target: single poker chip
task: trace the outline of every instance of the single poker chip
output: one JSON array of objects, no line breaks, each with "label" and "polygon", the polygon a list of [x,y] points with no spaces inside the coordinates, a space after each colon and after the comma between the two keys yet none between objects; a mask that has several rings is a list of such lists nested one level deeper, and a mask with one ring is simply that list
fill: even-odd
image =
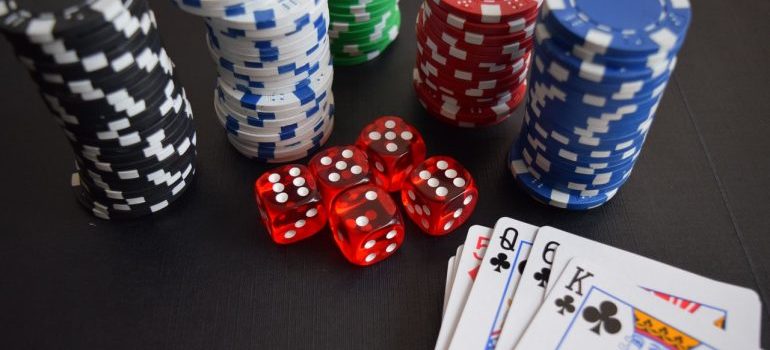
[{"label": "single poker chip", "polygon": [[426,0],[431,1],[447,11],[465,19],[480,23],[503,23],[509,20],[520,18],[538,9],[540,2],[536,0],[516,0],[512,1],[508,0]]},{"label": "single poker chip", "polygon": [[[214,109],[217,120],[223,128],[231,145],[244,156],[263,162],[288,162],[308,155],[322,146],[333,131],[333,98],[331,90],[333,79],[333,51],[329,30],[335,19],[348,21],[350,28],[363,29],[357,27],[365,17],[383,17],[394,6],[381,2],[372,3],[368,6],[327,6],[326,0],[268,0],[264,1],[242,0],[173,0],[182,10],[205,18],[207,46],[218,76],[214,90]],[[355,32],[355,38],[364,32]]]},{"label": "single poker chip", "polygon": [[601,1],[577,0],[567,2],[558,0],[545,0],[544,5],[543,18],[547,20],[551,27],[560,31],[566,38],[580,43],[584,47],[600,55],[631,56],[649,55],[664,52],[678,51],[691,21],[691,9],[689,1],[659,0],[645,0]]},{"label": "single poker chip", "polygon": [[191,106],[175,75],[173,63],[163,48],[153,13],[145,0],[84,0],[76,5],[49,12],[33,12],[11,1],[0,0],[0,30],[13,47],[16,54],[37,84],[44,101],[62,128],[73,150],[77,171],[73,174],[72,183],[76,198],[95,216],[105,219],[132,219],[162,211],[181,196],[190,185],[195,171],[196,137]]},{"label": "single poker chip", "polygon": [[521,188],[538,201],[556,207],[577,210],[594,208],[610,200],[630,177],[641,152],[665,88],[674,68],[691,17],[689,2],[653,1],[594,1],[576,0],[568,3],[546,0],[534,32],[533,57],[525,106],[524,120],[518,138],[510,149],[508,165]]},{"label": "single poker chip", "polygon": [[329,7],[331,24],[329,34],[331,41],[330,46],[335,65],[351,65],[360,64],[374,59],[387,49],[396,39],[400,30],[401,18],[397,0],[378,0],[354,2],[342,0],[329,0]]},{"label": "single poker chip", "polygon": [[525,15],[516,17],[499,23],[482,23],[467,19],[456,14],[448,12],[438,5],[436,1],[427,1],[423,3],[423,10],[433,15],[438,16],[443,23],[462,31],[467,31],[483,35],[503,35],[522,31],[533,25],[536,21],[538,11],[536,9]]}]

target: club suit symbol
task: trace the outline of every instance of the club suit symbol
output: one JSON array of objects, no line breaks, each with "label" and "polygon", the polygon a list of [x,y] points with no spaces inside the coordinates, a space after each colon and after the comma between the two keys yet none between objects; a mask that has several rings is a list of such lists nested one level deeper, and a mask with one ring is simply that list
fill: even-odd
[{"label": "club suit symbol", "polygon": [[495,271],[497,272],[501,272],[501,269],[509,269],[510,267],[510,262],[507,261],[508,257],[505,253],[500,253],[495,257],[491,258],[490,262],[492,266],[496,266]]},{"label": "club suit symbol", "polygon": [[565,310],[568,313],[572,313],[576,310],[573,304],[574,303],[574,299],[571,295],[566,295],[562,298],[556,299],[555,301],[555,305],[557,306],[559,314],[564,315]]},{"label": "club suit symbol", "polygon": [[539,272],[535,272],[533,276],[535,280],[539,282],[538,286],[544,288],[549,279],[551,270],[550,268],[542,268]]},{"label": "club suit symbol", "polygon": [[618,310],[616,305],[613,302],[605,301],[600,304],[598,309],[592,306],[585,309],[582,314],[583,318],[590,323],[596,323],[596,325],[590,330],[600,336],[602,327],[605,332],[612,334],[618,333],[621,329],[621,324],[619,320],[612,316],[616,315]]}]

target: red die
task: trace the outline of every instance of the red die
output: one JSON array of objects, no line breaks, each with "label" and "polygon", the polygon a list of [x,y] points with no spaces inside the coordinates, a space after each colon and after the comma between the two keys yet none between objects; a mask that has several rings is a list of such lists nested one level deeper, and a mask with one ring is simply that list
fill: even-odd
[{"label": "red die", "polygon": [[313,235],[324,227],[327,219],[326,212],[321,201],[321,195],[317,189],[315,179],[311,173],[304,165],[290,164],[266,172],[255,181],[255,193],[262,220],[272,238],[276,243],[283,244],[293,243]]},{"label": "red die", "polygon": [[396,249],[400,247],[404,239],[404,229],[402,219],[395,202],[385,190],[372,184],[363,184],[348,189],[340,193],[335,199],[329,212],[330,226],[335,241],[344,256],[353,264],[364,266],[373,264],[390,256]]},{"label": "red die", "polygon": [[408,124],[398,117],[392,116],[383,116],[366,126],[362,131],[357,140],[356,145],[367,153],[374,178],[377,184],[391,192],[399,190],[405,178],[415,166],[424,160],[426,152],[426,146],[419,132],[412,126]]},{"label": "red die", "polygon": [[401,192],[401,200],[407,211],[407,215],[424,231],[431,235],[445,235],[464,223],[474,210],[477,200],[478,192],[471,174],[454,159],[444,156],[436,156],[427,159],[413,170],[403,185]]},{"label": "red die", "polygon": [[360,184],[370,182],[370,176],[367,155],[362,151],[352,146],[342,146],[332,147],[320,152],[310,160],[309,165],[310,170],[316,177],[322,196],[324,205],[327,209],[331,207],[331,203],[335,196],[347,188]]}]

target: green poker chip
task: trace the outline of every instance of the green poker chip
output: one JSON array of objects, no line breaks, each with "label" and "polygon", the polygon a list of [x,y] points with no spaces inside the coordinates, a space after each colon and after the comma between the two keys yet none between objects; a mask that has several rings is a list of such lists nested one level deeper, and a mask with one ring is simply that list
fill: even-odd
[{"label": "green poker chip", "polygon": [[329,4],[330,13],[344,15],[353,15],[363,13],[369,13],[371,14],[381,12],[386,9],[392,7],[394,2],[393,0],[389,0],[375,1],[364,4],[341,4],[332,0]]},{"label": "green poker chip", "polygon": [[329,0],[330,20],[329,28],[330,50],[334,58],[334,65],[353,65],[369,61],[375,58],[389,46],[398,36],[401,18],[397,0]]},{"label": "green poker chip", "polygon": [[395,14],[387,17],[383,17],[383,19],[373,27],[365,28],[352,31],[337,31],[329,30],[329,37],[336,42],[362,42],[376,40],[378,35],[384,34],[388,28],[400,24],[400,13],[395,12]]},{"label": "green poker chip", "polygon": [[391,42],[396,39],[399,31],[400,23],[400,19],[391,25],[388,26],[380,33],[373,34],[372,37],[368,37],[363,40],[357,41],[339,42],[341,41],[332,42],[330,48],[333,53],[354,52],[366,53],[367,52],[385,48]]},{"label": "green poker chip", "polygon": [[334,7],[330,7],[330,16],[332,22],[338,22],[355,24],[371,22],[381,17],[387,12],[391,11],[392,8],[397,6],[397,2],[391,0],[381,5],[378,4],[377,7],[370,10],[360,11],[355,11],[350,9],[338,12]]}]

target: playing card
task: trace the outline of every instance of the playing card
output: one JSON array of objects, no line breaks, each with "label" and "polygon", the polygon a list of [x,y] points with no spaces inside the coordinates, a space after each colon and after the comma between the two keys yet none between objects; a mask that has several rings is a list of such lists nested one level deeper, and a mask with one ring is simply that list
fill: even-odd
[{"label": "playing card", "polygon": [[624,272],[617,272],[591,261],[577,257],[572,259],[555,282],[536,315],[519,342],[516,349],[590,349],[594,350],[641,349],[744,349],[756,348],[748,344],[730,341],[724,332],[715,327],[694,322],[692,318],[649,297],[648,293],[623,277],[629,275]]},{"label": "playing card", "polygon": [[469,228],[461,253],[455,256],[457,265],[449,297],[445,311],[435,349],[440,350],[446,349],[457,324],[460,314],[466,302],[469,293],[489,243],[490,237],[492,233],[492,229],[484,226],[474,225]]},{"label": "playing card", "polygon": [[451,256],[447,264],[446,285],[445,283],[444,299],[442,315],[445,312],[447,303],[451,289],[452,281],[453,283],[454,269],[455,256]]},{"label": "playing card", "polygon": [[[562,231],[560,239],[564,240],[568,235],[572,236],[568,243],[564,241],[557,248],[551,269],[551,275],[559,275],[571,259],[578,256],[587,257],[599,265],[615,267],[621,272],[647,291],[649,297],[666,302],[669,307],[687,316],[695,323],[723,328],[731,339],[750,339],[754,348],[760,347],[761,302],[757,294],[752,290],[709,279],[626,251],[572,235]],[[557,240],[557,230],[549,228],[544,236]],[[548,284],[548,291],[559,286],[553,284]]]},{"label": "playing card", "polygon": [[463,247],[461,244],[456,250],[456,254],[448,260],[447,279],[445,288],[444,303],[443,307],[442,316],[446,309],[448,298],[450,297],[451,291],[456,273],[458,261],[462,253]]},{"label": "playing card", "polygon": [[501,218],[496,223],[490,243],[471,290],[454,334],[450,343],[450,349],[469,349],[494,348],[510,304],[510,299],[514,292],[521,272],[524,268],[529,251],[538,228],[534,226],[509,218]]},{"label": "playing card", "polygon": [[539,229],[528,258],[526,266],[520,279],[505,321],[496,348],[505,350],[513,348],[539,308],[541,304],[551,272],[551,267],[556,251],[560,244],[569,244],[587,239],[551,227],[545,226]]}]

